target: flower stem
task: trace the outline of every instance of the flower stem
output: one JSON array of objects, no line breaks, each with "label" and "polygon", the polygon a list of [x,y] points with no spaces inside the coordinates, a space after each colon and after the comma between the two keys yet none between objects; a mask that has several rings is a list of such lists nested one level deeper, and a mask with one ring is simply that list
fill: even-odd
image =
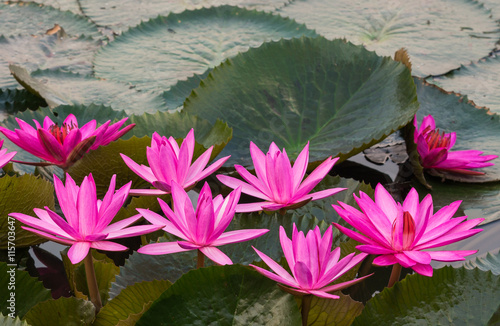
[{"label": "flower stem", "polygon": [[396,263],[395,265],[394,263],[392,270],[388,285],[387,287],[389,288],[393,286],[399,280],[402,268],[402,267],[400,264]]},{"label": "flower stem", "polygon": [[204,259],[205,257],[203,253],[198,249],[197,252],[198,253],[197,260],[197,268],[201,268],[204,267]]},{"label": "flower stem", "polygon": [[308,317],[311,305],[312,297],[313,296],[309,294],[302,297],[302,305],[301,309],[302,321],[302,326],[307,326],[308,322]]},{"label": "flower stem", "polygon": [[98,288],[92,257],[91,251],[90,249],[88,253],[84,260],[85,270],[86,274],[87,282],[88,287],[91,301],[94,305],[96,309],[96,315],[102,307],[101,299]]}]

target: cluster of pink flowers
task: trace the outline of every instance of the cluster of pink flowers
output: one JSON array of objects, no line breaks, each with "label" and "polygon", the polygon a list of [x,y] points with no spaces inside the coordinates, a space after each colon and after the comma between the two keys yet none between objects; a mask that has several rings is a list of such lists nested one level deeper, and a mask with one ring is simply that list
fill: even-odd
[{"label": "cluster of pink flowers", "polygon": [[[113,251],[124,250],[128,248],[109,240],[145,234],[160,229],[177,237],[179,241],[155,243],[143,246],[139,253],[157,255],[195,250],[220,265],[233,263],[217,246],[250,240],[268,233],[267,229],[240,230],[225,232],[236,212],[275,211],[282,213],[305,205],[310,201],[331,196],[345,189],[335,188],[310,193],[329,172],[338,159],[328,158],[305,178],[309,157],[309,143],[305,146],[292,165],[285,150],[281,151],[273,142],[265,155],[254,143],[250,142],[250,151],[256,175],[238,165],[234,167],[243,180],[223,175],[217,176],[221,183],[234,189],[225,199],[222,195],[213,197],[207,182],[202,188],[194,209],[187,193],[195,184],[220,168],[229,157],[224,157],[207,167],[212,151],[212,146],[193,163],[195,140],[192,129],[179,147],[175,139],[153,134],[151,146],[147,148],[147,159],[150,166],[139,165],[125,155],[121,154],[128,167],[152,185],[155,189],[130,189],[131,182],[115,191],[115,175],[103,200],[96,199],[96,186],[91,174],[78,186],[68,173],[64,184],[56,175],[53,182],[64,217],[46,207],[34,211],[38,218],[18,213],[9,214],[25,224],[24,228],[50,240],[71,246],[68,255],[73,264],[83,260],[91,248]],[[430,249],[464,239],[482,231],[474,228],[484,219],[467,220],[466,216],[452,218],[461,202],[454,202],[434,213],[432,199],[429,194],[420,202],[416,190],[412,189],[402,204],[396,202],[380,183],[375,189],[375,201],[363,192],[354,197],[361,211],[341,202],[333,206],[342,219],[355,230],[333,222],[338,229],[361,244],[356,247],[362,254],[350,254],[340,260],[340,248],[332,248],[332,225],[322,235],[318,227],[305,234],[293,224],[292,237],[288,238],[284,228],[280,227],[279,238],[291,274],[265,254],[254,248],[259,257],[271,268],[272,272],[251,264],[258,272],[278,282],[284,290],[295,295],[311,295],[334,299],[339,297],[331,293],[363,280],[366,276],[354,280],[336,284],[332,283],[363,260],[369,254],[378,255],[373,262],[376,266],[401,265],[423,275],[432,276],[431,260],[446,261],[462,260],[476,251],[425,251]],[[69,115],[61,127],[46,118],[42,127],[35,121],[37,130],[18,118],[20,128],[13,132],[1,127],[1,132],[15,144],[51,164],[66,169],[87,151],[111,143],[133,127],[131,124],[120,130],[126,118],[114,124],[108,122],[96,129],[96,121],[91,121],[79,129],[75,116]],[[426,117],[421,127],[414,132],[424,167],[445,169],[470,173],[468,169],[487,166],[494,155],[482,156],[475,151],[449,152],[455,141],[455,133],[438,135],[431,117]],[[172,194],[172,207],[162,200],[158,199],[165,218],[147,209],[137,209],[139,214],[111,224],[113,219],[129,195],[156,195]],[[254,203],[238,204],[241,192],[261,200]],[[6,164],[15,154],[1,150],[0,165]],[[129,226],[141,218],[145,218],[151,225]]]}]

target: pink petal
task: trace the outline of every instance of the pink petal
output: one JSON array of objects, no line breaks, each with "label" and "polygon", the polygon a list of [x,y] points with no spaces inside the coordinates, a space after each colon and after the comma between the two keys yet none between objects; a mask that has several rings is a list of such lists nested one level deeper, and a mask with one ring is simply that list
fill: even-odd
[{"label": "pink petal", "polygon": [[433,273],[433,269],[431,265],[416,264],[411,267],[416,273],[426,276],[431,277],[432,277]]},{"label": "pink petal", "polygon": [[158,214],[149,210],[150,209],[142,209],[138,208],[137,211],[147,220],[151,223],[155,225],[158,225],[163,226],[163,230],[169,233],[181,238],[186,239],[186,235],[174,224],[171,221],[164,218]]},{"label": "pink petal", "polygon": [[84,236],[87,235],[92,234],[97,223],[98,214],[97,211],[97,200],[95,184],[92,179],[90,174],[89,177],[85,177],[81,184],[79,194],[78,192],[77,206],[79,217],[79,233]]},{"label": "pink petal", "polygon": [[91,247],[99,250],[110,251],[124,251],[129,249],[127,247],[117,243],[109,241],[95,241],[91,243]]},{"label": "pink petal", "polygon": [[417,263],[426,265],[430,264],[431,260],[431,255],[427,252],[422,251],[418,251],[414,250],[416,251],[403,251],[403,254],[407,256],[408,258]]},{"label": "pink petal", "polygon": [[265,263],[279,276],[280,280],[281,283],[294,287],[298,287],[298,285],[296,281],[284,268],[269,257],[252,246],[252,247],[256,252],[261,259]]},{"label": "pink petal", "polygon": [[373,254],[377,255],[382,254],[393,254],[397,252],[392,249],[389,249],[381,246],[371,245],[359,245],[355,248],[361,251],[369,254]]},{"label": "pink petal", "polygon": [[266,187],[268,187],[267,182],[267,177],[265,165],[266,161],[266,155],[252,142],[250,142],[250,152],[254,166],[256,174],[258,179],[265,183]]},{"label": "pink petal", "polygon": [[329,286],[325,287],[320,289],[321,291],[330,292],[342,290],[353,285],[358,283],[362,281],[366,278],[374,274],[370,274],[356,279],[345,282],[339,283]]},{"label": "pink petal", "polygon": [[477,253],[478,250],[455,250],[453,251],[428,251],[427,253],[431,256],[432,260],[449,262],[456,261],[461,261],[465,260],[465,256],[471,255]]},{"label": "pink petal", "polygon": [[213,247],[203,247],[199,249],[205,256],[219,265],[231,265],[232,263],[231,259],[221,251],[217,248]]},{"label": "pink petal", "polygon": [[306,145],[300,153],[294,163],[292,172],[293,174],[293,189],[298,189],[300,184],[302,181],[305,175],[307,168],[309,157],[309,140]]},{"label": "pink petal", "polygon": [[297,261],[294,267],[294,272],[295,278],[299,284],[301,288],[306,289],[311,289],[313,286],[313,277],[311,272],[309,268],[306,264],[301,261]]},{"label": "pink petal", "polygon": [[[376,187],[375,192],[375,202],[378,207],[383,211],[388,220],[392,223],[395,219],[398,214],[397,204],[393,198],[385,188],[379,183]],[[418,200],[418,194],[417,196],[417,202]],[[369,216],[371,215],[366,214]]]},{"label": "pink petal", "polygon": [[178,242],[163,242],[161,243],[155,243],[146,245],[138,249],[137,252],[142,253],[140,254],[157,255],[169,254],[173,253],[189,251],[190,250],[182,248],[176,243]]},{"label": "pink petal", "polygon": [[52,158],[52,162],[64,163],[66,160],[66,156],[60,143],[56,140],[52,134],[43,129],[38,129],[38,135],[41,143],[43,147]]},{"label": "pink petal", "polygon": [[212,246],[219,246],[231,243],[236,243],[251,240],[261,236],[270,231],[266,229],[242,229],[244,230],[239,230],[226,232],[219,236],[220,237],[211,243]]},{"label": "pink petal", "polygon": [[338,295],[330,294],[326,292],[319,290],[309,290],[307,292],[318,297],[328,299],[339,299],[340,297]]},{"label": "pink petal", "polygon": [[307,177],[301,184],[297,190],[294,196],[301,197],[307,194],[326,176],[333,166],[338,159],[339,158],[331,159],[331,157],[320,164],[314,171],[310,173]]},{"label": "pink petal", "polygon": [[158,230],[162,228],[162,225],[139,225],[137,226],[128,227],[128,228],[113,232],[109,233],[106,239],[112,239],[130,237],[137,236],[153,232]]},{"label": "pink petal", "polygon": [[168,193],[162,190],[156,189],[130,189],[129,194],[131,196],[159,196],[163,195],[168,194]]},{"label": "pink petal", "polygon": [[141,177],[143,179],[151,183],[157,180],[157,179],[152,172],[150,168],[143,165],[141,166],[127,156],[123,154],[120,153],[120,155],[124,161],[127,166],[135,173]]},{"label": "pink petal", "polygon": [[398,263],[398,261],[394,256],[394,254],[389,254],[391,255],[383,255],[379,256],[374,259],[373,264],[379,266],[387,266],[392,265]]},{"label": "pink petal", "polygon": [[76,264],[80,262],[86,257],[89,252],[91,244],[90,242],[80,241],[79,242],[75,242],[70,248],[68,252],[68,257],[70,260],[72,264]]},{"label": "pink petal", "polygon": [[293,287],[298,288],[299,286],[293,278],[293,282],[289,281],[288,278],[286,279],[269,271],[257,266],[250,264],[249,266],[253,267],[256,271],[265,276],[279,283],[280,283]]},{"label": "pink petal", "polygon": [[58,237],[55,236],[45,232],[32,228],[24,226],[20,226],[24,229],[34,233],[42,237],[55,242],[66,245],[71,245],[76,242],[75,241]]},{"label": "pink petal", "polygon": [[263,210],[263,206],[269,203],[270,202],[258,202],[258,203],[238,204],[236,208],[236,212],[239,213],[245,213],[262,211]]},{"label": "pink petal", "polygon": [[397,253],[393,255],[397,260],[399,264],[406,268],[413,266],[418,263],[403,253]]}]

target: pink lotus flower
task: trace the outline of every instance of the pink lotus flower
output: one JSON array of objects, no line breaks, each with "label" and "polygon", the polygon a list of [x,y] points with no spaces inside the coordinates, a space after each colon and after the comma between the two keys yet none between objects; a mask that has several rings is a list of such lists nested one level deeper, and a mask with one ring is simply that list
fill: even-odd
[{"label": "pink lotus flower", "polygon": [[209,161],[213,149],[213,145],[207,150],[192,164],[195,143],[194,132],[192,128],[182,143],[180,149],[174,137],[167,138],[155,132],[152,137],[151,147],[147,147],[147,159],[150,167],[143,165],[139,165],[124,154],[120,154],[128,167],[145,180],[152,184],[156,189],[131,189],[131,195],[160,195],[171,193],[172,181],[180,185],[185,189],[191,188],[200,180],[204,179],[222,166],[229,156],[220,159],[207,168],[206,166]]},{"label": "pink lotus flower", "polygon": [[432,115],[428,115],[423,120],[419,129],[418,126],[416,116],[414,120],[415,129],[414,138],[417,145],[417,150],[421,158],[421,163],[424,168],[430,169],[447,170],[452,172],[464,174],[479,175],[485,174],[482,172],[469,170],[473,168],[480,168],[494,165],[494,163],[487,162],[499,157],[496,155],[486,155],[482,156],[483,152],[476,150],[450,151],[454,145],[456,140],[456,132],[446,133],[442,131],[441,135],[439,129],[436,129],[435,123]]},{"label": "pink lotus flower", "polygon": [[127,198],[131,183],[126,184],[115,192],[115,185],[116,175],[113,175],[109,188],[102,201],[96,198],[96,187],[92,175],[85,177],[80,187],[76,185],[70,175],[66,173],[66,185],[54,174],[54,182],[55,190],[64,218],[48,208],[42,209],[35,208],[34,211],[38,218],[19,213],[8,214],[30,227],[23,226],[23,228],[55,242],[71,246],[68,252],[68,257],[74,265],[83,260],[91,248],[108,251],[121,251],[129,249],[120,244],[107,240],[135,236],[155,231],[163,227],[156,225],[145,225],[126,227],[142,218],[139,214],[112,224],[110,223],[120,209]]},{"label": "pink lotus flower", "polygon": [[182,239],[176,242],[167,242],[150,244],[140,248],[138,252],[145,254],[156,255],[167,254],[197,249],[210,259],[219,265],[232,264],[231,259],[216,247],[222,245],[250,240],[258,237],[268,232],[268,229],[250,229],[231,231],[223,233],[232,220],[241,192],[239,188],[231,192],[224,200],[221,194],[212,199],[212,195],[209,185],[205,183],[198,198],[196,211],[194,210],[190,199],[182,186],[172,181],[172,195],[174,206],[174,211],[162,200],[158,199],[161,207],[168,219],[146,209],[137,209],[150,223],[164,225],[163,230]]},{"label": "pink lotus flower", "polygon": [[14,157],[17,152],[13,152],[7,153],[7,148],[1,149],[3,145],[4,140],[0,140],[0,168],[2,168]]},{"label": "pink lotus flower", "polygon": [[484,221],[483,217],[466,221],[467,216],[452,218],[462,201],[454,202],[433,214],[433,205],[431,195],[427,195],[420,203],[417,191],[413,187],[402,204],[396,202],[383,186],[378,184],[375,191],[375,203],[366,193],[360,192],[360,197],[354,197],[362,212],[346,204],[339,202],[340,206],[332,205],[338,214],[350,225],[362,233],[361,234],[353,231],[336,223],[333,223],[340,231],[362,244],[356,247],[360,251],[370,254],[381,255],[372,262],[376,265],[384,266],[399,264],[406,268],[411,268],[417,273],[428,276],[432,276],[433,270],[430,264],[431,260],[444,261],[453,261],[464,260],[465,256],[473,254],[478,250],[442,251],[423,251],[425,250],[453,243],[469,237],[483,230],[472,228]]},{"label": "pink lotus flower", "polygon": [[35,120],[36,129],[21,119],[16,118],[20,128],[13,131],[0,126],[0,130],[8,139],[21,148],[34,155],[46,161],[46,163],[15,162],[26,164],[37,165],[56,165],[64,169],[68,168],[90,150],[95,150],[100,146],[104,146],[119,138],[135,126],[135,124],[129,125],[120,130],[120,128],[128,118],[124,118],[116,123],[112,124],[108,121],[96,129],[96,121],[92,120],[80,128],[79,127],[76,117],[71,113],[64,121],[61,127],[47,116],[44,120],[43,127]]},{"label": "pink lotus flower", "polygon": [[327,293],[340,290],[359,282],[370,275],[346,282],[329,285],[363,260],[368,255],[351,253],[339,261],[340,255],[340,246],[331,251],[332,245],[332,226],[328,228],[322,237],[318,225],[314,230],[310,230],[305,237],[302,231],[298,232],[294,223],[292,237],[291,241],[287,236],[284,228],[280,225],[280,239],[281,245],[292,274],[291,275],[281,266],[265,254],[254,248],[254,249],[260,257],[274,272],[274,273],[254,265],[250,265],[263,275],[281,284],[280,287],[284,290],[292,294],[300,296],[310,294],[323,298],[334,299],[338,299],[339,296]]},{"label": "pink lotus flower", "polygon": [[226,175],[217,175],[218,180],[230,188],[242,187],[242,192],[266,201],[261,202],[237,205],[236,212],[251,212],[263,210],[270,211],[280,210],[283,214],[288,209],[298,208],[313,200],[318,200],[336,194],[346,188],[336,188],[319,191],[311,194],[309,193],[326,175],[331,169],[337,160],[330,157],[322,163],[303,181],[309,160],[309,142],[304,148],[299,155],[292,168],[285,149],[281,152],[274,142],[270,146],[269,150],[266,155],[251,141],[250,151],[257,177],[248,172],[245,168],[239,165],[235,165],[236,170],[246,182]]}]

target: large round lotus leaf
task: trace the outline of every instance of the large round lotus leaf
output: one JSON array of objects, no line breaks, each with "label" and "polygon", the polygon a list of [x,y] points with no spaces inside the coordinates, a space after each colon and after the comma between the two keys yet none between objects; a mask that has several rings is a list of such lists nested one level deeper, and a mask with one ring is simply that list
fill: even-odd
[{"label": "large round lotus leaf", "polygon": [[20,65],[29,71],[33,71],[37,69],[58,69],[84,74],[90,74],[92,70],[91,60],[93,59],[94,53],[100,45],[99,42],[89,37],[63,37],[63,39],[54,33],[53,35],[6,37],[0,37],[0,87],[5,88],[12,88],[19,87],[18,83],[10,73],[9,68],[9,64],[15,64]]},{"label": "large round lotus leaf", "polygon": [[307,1],[295,1],[280,10],[279,14],[295,19],[329,39],[344,38],[356,44],[362,44],[381,55],[391,55],[402,47],[407,48],[411,58],[414,75],[422,76],[443,74],[473,60],[477,60],[487,55],[494,49],[499,36],[497,23],[490,17],[491,13],[475,0],[436,0],[432,1],[378,0],[374,1],[358,0],[347,0],[335,1],[334,5],[330,0],[309,0]]},{"label": "large round lotus leaf", "polygon": [[71,36],[79,36],[84,35],[99,38],[103,37],[98,31],[97,26],[82,16],[76,15],[68,11],[63,12],[52,7],[30,2],[29,3],[21,2],[14,3],[2,2],[0,5],[0,35],[6,36],[29,35],[38,35],[43,34],[48,30],[53,28],[55,23],[59,25]]},{"label": "large round lotus leaf", "polygon": [[[47,207],[54,209],[54,188],[51,182],[29,174],[25,174],[21,176],[12,176],[6,175],[0,178],[0,226],[4,231],[0,233],[0,249],[5,249],[12,246],[12,242],[18,248],[41,243],[47,240],[31,232],[21,228],[22,223],[7,215],[13,212],[27,214],[25,215],[35,216],[33,209]],[[15,240],[9,239],[7,230],[13,231]],[[11,225],[15,227],[15,230],[10,230]]]},{"label": "large round lotus leaf", "polygon": [[0,89],[0,121],[2,121],[10,115],[14,114],[20,111],[24,111],[28,109],[35,110],[43,106],[47,106],[46,102],[42,99],[23,89],[6,89],[4,90]]},{"label": "large round lotus leaf", "polygon": [[285,147],[289,156],[295,158],[310,140],[310,162],[323,160],[329,156],[339,156],[344,159],[355,154],[379,141],[408,122],[418,108],[414,83],[406,67],[386,57],[379,57],[374,53],[341,40],[330,41],[323,38],[305,38],[286,40],[266,44],[228,60],[216,68],[185,101],[183,110],[209,120],[224,119],[233,130],[233,139],[224,150],[232,155],[229,163],[250,164],[249,145],[251,140],[266,153],[272,140],[281,148]]},{"label": "large round lotus leaf", "polygon": [[477,63],[472,63],[466,66],[461,66],[460,69],[443,76],[430,78],[428,81],[441,87],[448,91],[452,91],[466,95],[478,106],[484,106],[489,108],[495,113],[500,114],[500,56],[490,57],[481,60]]},{"label": "large round lotus leaf", "polygon": [[286,293],[277,287],[275,282],[248,268],[238,265],[228,265],[197,269],[184,275],[160,296],[143,316],[135,325],[207,325],[211,324],[224,325],[300,325],[300,314],[293,296]]},{"label": "large round lotus leaf", "polygon": [[316,36],[315,32],[307,29],[294,21],[270,14],[228,6],[222,6],[185,12],[178,14],[171,14],[167,17],[159,17],[132,28],[101,49],[96,55],[94,65],[96,76],[130,83],[143,90],[165,91],[179,80],[186,79],[195,73],[200,74],[217,65],[225,59],[254,47],[259,47],[263,42],[301,36]]},{"label": "large round lotus leaf", "polygon": [[87,326],[91,324],[95,316],[95,308],[91,301],[72,297],[62,297],[56,300],[49,300],[39,303],[28,312],[25,318],[31,326],[64,325],[76,325]]},{"label": "large round lotus leaf", "polygon": [[[487,109],[479,109],[469,102],[466,96],[458,96],[455,94],[450,94],[432,85],[428,85],[422,81],[416,78],[418,100],[420,103],[420,108],[417,113],[417,117],[419,125],[424,117],[430,114],[434,117],[436,128],[447,133],[452,132],[456,132],[456,142],[451,151],[466,150],[478,150],[482,151],[486,154],[499,154],[500,132],[500,115],[492,115]],[[486,174],[479,176],[456,175],[446,174],[445,178],[468,182],[475,182],[500,181],[500,161],[496,159],[491,162],[496,164],[489,167],[478,169]]]},{"label": "large round lotus leaf", "polygon": [[154,300],[158,299],[161,294],[171,286],[171,282],[164,280],[153,280],[153,281],[137,283],[126,288],[117,296],[106,304],[99,312],[92,326],[115,326],[118,322],[130,320],[133,318],[139,319],[142,314],[149,309]]},{"label": "large round lotus leaf", "polygon": [[[12,300],[11,295],[13,292],[14,296],[14,315],[21,318],[34,306],[38,303],[52,298],[49,290],[44,288],[42,283],[37,278],[31,277],[27,271],[21,271],[16,269],[15,264],[13,266],[9,266],[4,262],[0,262],[0,285],[3,289],[0,293],[0,307],[2,315],[6,316],[13,311],[8,309],[11,304],[8,300]],[[15,280],[11,281],[11,275],[15,275]],[[14,288],[9,288],[9,282],[11,287],[14,284]]]},{"label": "large round lotus leaf", "polygon": [[169,108],[177,108],[181,109],[183,104],[185,100],[195,88],[197,88],[202,80],[213,70],[209,69],[200,75],[196,74],[184,80],[179,81],[168,90],[162,93],[162,97],[163,97],[166,103]]},{"label": "large round lotus leaf", "polygon": [[314,296],[312,297],[311,306],[308,318],[308,325],[315,326],[350,326],[355,318],[360,315],[364,307],[362,303],[354,300],[350,297],[343,294],[340,291],[333,294],[339,295],[341,299],[334,300],[321,298]]},{"label": "large round lotus leaf", "polygon": [[[4,127],[11,130],[19,129],[19,126],[14,117],[16,117],[25,121],[34,127],[33,119],[42,124],[45,117],[48,116],[56,123],[61,125],[66,117],[71,113],[76,116],[79,126],[82,126],[91,120],[96,120],[98,126],[110,120],[113,121],[124,118],[127,115],[122,111],[116,111],[104,106],[99,106],[95,105],[85,106],[77,105],[79,106],[60,106],[54,109],[42,108],[36,111],[32,111],[28,110],[23,112],[17,113],[15,116],[11,116],[0,123]],[[6,138],[2,136],[4,139],[4,147],[8,148],[11,151],[17,151],[15,158],[16,160],[25,161],[38,162],[41,160],[16,146]],[[21,169],[16,162],[14,166],[18,169]]]},{"label": "large round lotus leaf", "polygon": [[477,257],[473,260],[467,261],[464,265],[465,268],[470,269],[478,268],[483,271],[490,271],[496,275],[500,275],[500,250],[496,254],[488,252],[484,255]]},{"label": "large round lotus leaf", "polygon": [[[33,2],[42,4],[47,6],[51,6],[58,9],[62,11],[70,11],[78,15],[81,15],[82,13],[79,6],[78,2],[80,1],[76,0],[30,0],[28,1],[23,1],[26,2]],[[13,2],[21,2],[19,1],[10,1]]]},{"label": "large round lotus leaf", "polygon": [[47,101],[50,107],[55,107],[61,105],[89,105],[93,104],[109,106],[115,110],[122,110],[129,114],[141,114],[145,112],[154,112],[167,109],[165,102],[161,97],[147,92],[141,92],[136,90],[128,85],[118,82],[98,79],[93,77],[69,72],[44,70],[45,71],[35,71],[30,75],[25,71],[16,67],[11,66],[11,70],[19,81],[27,88],[33,91]]},{"label": "large round lotus leaf", "polygon": [[213,6],[231,5],[253,9],[271,11],[288,3],[291,0],[186,0],[172,0],[168,1],[160,0],[147,1],[147,2],[136,0],[113,0],[104,2],[97,0],[79,0],[84,14],[100,25],[110,27],[117,32],[123,31],[151,18],[161,15],[167,15],[170,13],[179,13],[184,11],[205,8]]},{"label": "large round lotus leaf", "polygon": [[390,289],[386,288],[367,303],[361,315],[352,324],[356,326],[367,325],[472,325],[485,325],[498,308],[500,293],[500,276],[495,276],[489,272],[484,272],[477,269],[467,270],[463,268],[455,269],[451,267],[445,267],[434,271],[433,277],[428,277],[417,274],[410,275]]}]

